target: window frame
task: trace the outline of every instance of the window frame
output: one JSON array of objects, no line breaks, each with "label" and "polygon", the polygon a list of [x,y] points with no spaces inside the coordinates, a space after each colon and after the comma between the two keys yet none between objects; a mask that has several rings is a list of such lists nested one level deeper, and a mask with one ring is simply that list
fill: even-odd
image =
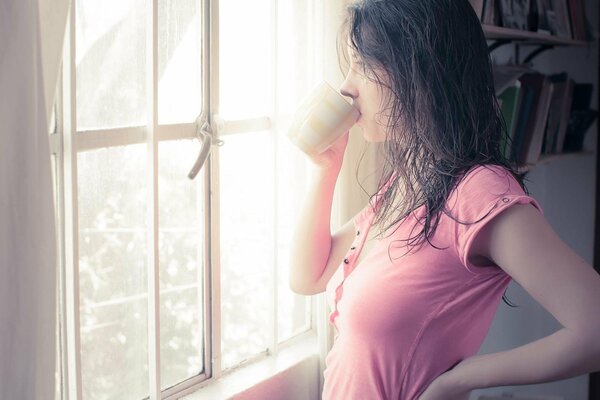
[{"label": "window frame", "polygon": [[[204,372],[161,391],[160,378],[160,324],[158,286],[159,261],[158,254],[158,142],[167,140],[196,138],[196,123],[158,124],[157,80],[158,50],[158,0],[147,2],[148,12],[146,44],[147,69],[146,73],[148,109],[147,125],[139,127],[109,128],[105,130],[77,131],[76,78],[75,74],[76,24],[75,1],[70,3],[56,104],[56,131],[50,134],[50,149],[56,160],[56,174],[58,229],[57,279],[59,364],[62,372],[59,377],[62,399],[82,399],[81,354],[81,329],[79,311],[79,237],[77,191],[77,156],[80,151],[142,143],[148,145],[147,174],[149,216],[147,263],[148,273],[148,337],[149,397],[170,399],[205,387],[232,371],[276,355],[279,351],[314,339],[317,331],[317,307],[321,312],[326,305],[316,305],[312,298],[308,299],[311,317],[304,326],[290,338],[279,344],[277,338],[277,268],[274,268],[272,333],[269,348],[229,370],[221,371],[221,325],[219,197],[219,150],[213,146],[204,166],[204,199],[206,207],[204,229],[204,341]],[[202,41],[201,51],[202,85],[202,114],[207,118],[216,137],[253,132],[264,130],[273,135],[273,128],[282,121],[274,121],[268,116],[226,121],[221,120],[218,115],[219,93],[219,13],[218,0],[196,0],[200,6]],[[271,22],[272,37],[271,50],[276,49],[277,0],[270,0],[273,11]],[[277,74],[276,50],[271,52],[271,64]],[[315,2],[310,0],[311,13],[315,13]],[[274,100],[277,84],[270,86]],[[315,44],[315,37],[310,37],[311,43]]]}]

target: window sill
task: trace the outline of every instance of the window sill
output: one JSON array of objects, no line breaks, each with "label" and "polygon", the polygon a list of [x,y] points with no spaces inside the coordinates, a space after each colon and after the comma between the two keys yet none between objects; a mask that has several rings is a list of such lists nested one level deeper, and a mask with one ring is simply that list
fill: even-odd
[{"label": "window sill", "polygon": [[282,349],[275,355],[266,357],[248,365],[240,367],[227,373],[218,379],[205,382],[203,386],[179,398],[185,400],[208,400],[227,399],[235,397],[236,399],[253,398],[317,399],[320,384],[319,373],[319,358],[317,336],[314,332],[305,334],[294,343]]}]

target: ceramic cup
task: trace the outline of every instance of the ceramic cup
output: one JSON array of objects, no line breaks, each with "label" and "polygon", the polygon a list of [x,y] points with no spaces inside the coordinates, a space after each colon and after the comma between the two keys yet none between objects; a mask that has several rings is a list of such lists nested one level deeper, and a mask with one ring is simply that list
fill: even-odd
[{"label": "ceramic cup", "polygon": [[325,81],[316,86],[304,99],[293,116],[287,136],[293,143],[308,155],[320,154],[333,144],[336,140],[351,128],[361,113],[352,105],[341,94]]}]

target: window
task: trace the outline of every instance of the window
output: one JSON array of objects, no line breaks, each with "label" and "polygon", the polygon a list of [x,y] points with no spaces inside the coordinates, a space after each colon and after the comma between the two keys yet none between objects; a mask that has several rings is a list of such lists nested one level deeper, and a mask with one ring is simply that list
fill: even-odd
[{"label": "window", "polygon": [[[306,158],[284,137],[287,121],[303,94],[321,78],[315,48],[319,21],[313,1],[259,0],[253,2],[230,0],[118,0],[109,1],[77,0],[72,3],[63,62],[62,82],[51,137],[53,168],[59,219],[59,292],[57,365],[59,369],[57,398],[84,399],[111,398],[143,399],[161,392],[164,397],[223,374],[258,357],[275,353],[290,339],[311,329],[311,299],[293,294],[287,286],[291,238],[306,179]],[[195,121],[200,112],[209,115],[224,145],[212,147],[210,158],[193,181],[186,177],[200,150]]]}]

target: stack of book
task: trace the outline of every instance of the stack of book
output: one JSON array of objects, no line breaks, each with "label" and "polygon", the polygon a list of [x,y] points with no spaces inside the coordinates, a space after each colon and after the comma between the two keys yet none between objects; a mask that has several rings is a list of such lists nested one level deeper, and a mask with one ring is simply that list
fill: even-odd
[{"label": "stack of book", "polygon": [[585,0],[469,0],[480,21],[484,24],[548,34],[563,38],[585,41],[592,39],[586,20]]},{"label": "stack of book", "polygon": [[562,153],[568,151],[581,151],[584,135],[596,117],[596,112],[588,109],[591,97],[590,84],[577,84],[564,72],[548,76],[522,65],[506,65],[504,66],[494,66],[494,76],[496,93],[506,125],[507,135],[503,135],[502,148],[505,156],[519,166],[527,164],[535,164],[541,155]]}]

